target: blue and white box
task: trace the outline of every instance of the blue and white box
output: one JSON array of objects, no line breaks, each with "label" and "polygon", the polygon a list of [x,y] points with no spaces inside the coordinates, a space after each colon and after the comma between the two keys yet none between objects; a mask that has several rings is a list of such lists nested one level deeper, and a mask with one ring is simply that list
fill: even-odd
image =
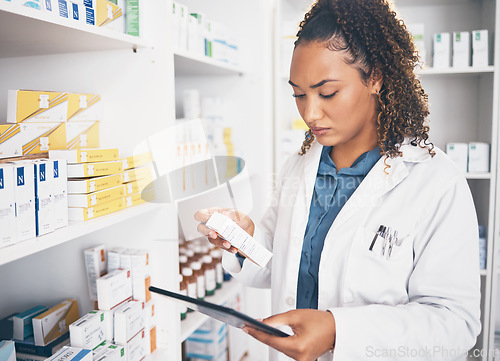
[{"label": "blue and white box", "polygon": [[35,168],[35,199],[36,221],[36,229],[37,237],[54,231],[55,229],[54,194],[53,173],[54,175],[53,162],[48,160],[39,160],[34,162]]},{"label": "blue and white box", "polygon": [[24,340],[29,337],[33,335],[33,326],[32,319],[35,317],[48,310],[48,308],[44,306],[39,305],[32,308],[23,312],[13,316],[13,337],[17,340]]},{"label": "blue and white box", "polygon": [[14,167],[10,164],[2,164],[0,167],[0,242],[0,248],[11,245],[17,242],[16,233],[15,202],[14,171]]},{"label": "blue and white box", "polygon": [[15,205],[16,229],[17,241],[19,242],[36,237],[36,216],[35,203],[34,164],[30,162],[13,162],[14,169]]},{"label": "blue and white box", "polygon": [[13,341],[0,341],[0,360],[5,361],[16,361],[16,354],[15,350],[14,343]]},{"label": "blue and white box", "polygon": [[63,347],[62,349],[51,357],[46,359],[46,361],[93,361],[93,355],[91,350],[73,347]]}]

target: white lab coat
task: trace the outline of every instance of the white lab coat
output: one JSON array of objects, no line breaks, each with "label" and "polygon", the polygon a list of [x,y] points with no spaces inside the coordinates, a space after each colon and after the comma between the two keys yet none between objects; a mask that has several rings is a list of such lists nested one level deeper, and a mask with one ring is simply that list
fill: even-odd
[{"label": "white lab coat", "polygon": [[[441,150],[435,148],[436,154],[432,159],[426,150],[405,142],[401,148],[403,156],[392,159],[381,157],[339,213],[326,236],[319,269],[319,310],[331,310],[336,322],[336,343],[334,354],[326,353],[319,360],[350,361],[368,359],[379,360],[438,360],[451,359],[473,347],[480,330],[480,282],[478,254],[478,225],[473,201],[465,177]],[[260,225],[256,227],[255,238],[273,252],[273,258],[266,268],[260,268],[251,262],[244,262],[242,269],[234,255],[224,252],[223,265],[236,278],[248,286],[272,288],[272,314],[295,309],[298,274],[303,238],[307,222],[322,146],[315,142],[305,156],[294,155],[288,160],[280,176],[274,198]],[[367,249],[380,225],[389,226],[398,232],[403,244],[394,248],[389,259],[382,257],[379,248],[372,252]],[[272,350],[270,360],[290,360],[286,356]]]}]

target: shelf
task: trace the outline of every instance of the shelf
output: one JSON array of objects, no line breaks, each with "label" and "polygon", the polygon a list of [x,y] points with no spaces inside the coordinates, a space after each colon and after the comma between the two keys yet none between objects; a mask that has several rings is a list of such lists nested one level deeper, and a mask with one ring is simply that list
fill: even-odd
[{"label": "shelf", "polygon": [[487,172],[489,173],[465,173],[465,177],[468,179],[491,179],[491,173]]},{"label": "shelf", "polygon": [[[216,304],[221,305],[228,301],[237,294],[237,292],[241,290],[241,284],[237,281],[232,278],[229,282],[224,282],[222,288],[216,291],[216,293],[212,296],[205,297],[205,301]],[[192,333],[202,325],[204,321],[209,317],[196,311],[188,313],[186,319],[181,322],[181,342],[185,341]]]},{"label": "shelf", "polygon": [[461,4],[465,4],[477,2],[477,0],[394,0],[396,7],[400,7],[421,6],[445,6]]},{"label": "shelf", "polygon": [[175,75],[178,76],[201,76],[206,75],[210,76],[233,75],[242,75],[243,71],[240,67],[231,65],[208,57],[194,56],[190,54],[178,51],[174,53]]},{"label": "shelf", "polygon": [[65,19],[49,13],[0,0],[0,58],[42,55],[120,49],[130,49],[138,47],[145,47],[146,45],[140,38],[110,30],[77,22],[70,19]]},{"label": "shelf", "polygon": [[116,224],[129,220],[151,211],[159,209],[162,205],[147,203],[122,210],[118,212],[87,221],[70,221],[70,224],[66,227],[58,229],[54,232],[25,241],[0,249],[0,265],[5,264],[69,241]]},{"label": "shelf", "polygon": [[454,67],[440,69],[428,68],[420,70],[416,70],[416,73],[423,76],[428,75],[436,75],[459,74],[471,74],[494,73],[494,66],[487,66],[489,67],[473,68],[475,67],[453,68]]}]

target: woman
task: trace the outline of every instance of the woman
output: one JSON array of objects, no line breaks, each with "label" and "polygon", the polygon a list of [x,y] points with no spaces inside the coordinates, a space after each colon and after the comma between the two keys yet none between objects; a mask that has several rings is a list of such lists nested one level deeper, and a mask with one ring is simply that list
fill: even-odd
[{"label": "woman", "polygon": [[428,139],[429,128],[423,123],[428,114],[427,97],[413,71],[418,59],[410,35],[385,0],[318,0],[306,15],[300,25],[290,70],[290,82],[299,112],[309,128],[301,152],[288,160],[279,179],[274,201],[258,227],[246,216],[240,216],[239,225],[274,253],[271,263],[265,269],[231,255],[237,251],[203,225],[215,209],[196,212],[195,218],[201,223],[197,229],[213,243],[229,251],[224,256],[224,267],[248,286],[271,287],[273,316],[263,321],[271,325],[289,325],[295,334],[286,338],[274,337],[246,327],[246,332],[280,352],[272,354],[274,359],[312,360],[413,359],[424,360],[457,358],[473,347],[480,330],[480,282],[478,262],[478,227],[472,198],[465,178],[441,150],[435,149]]}]

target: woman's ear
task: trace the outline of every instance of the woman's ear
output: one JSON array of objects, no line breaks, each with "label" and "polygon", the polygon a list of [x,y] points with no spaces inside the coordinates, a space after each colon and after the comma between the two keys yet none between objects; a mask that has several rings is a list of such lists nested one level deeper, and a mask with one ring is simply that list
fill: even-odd
[{"label": "woman's ear", "polygon": [[374,68],[370,77],[370,83],[372,90],[373,94],[379,94],[383,85],[383,75],[380,69],[376,68]]}]

